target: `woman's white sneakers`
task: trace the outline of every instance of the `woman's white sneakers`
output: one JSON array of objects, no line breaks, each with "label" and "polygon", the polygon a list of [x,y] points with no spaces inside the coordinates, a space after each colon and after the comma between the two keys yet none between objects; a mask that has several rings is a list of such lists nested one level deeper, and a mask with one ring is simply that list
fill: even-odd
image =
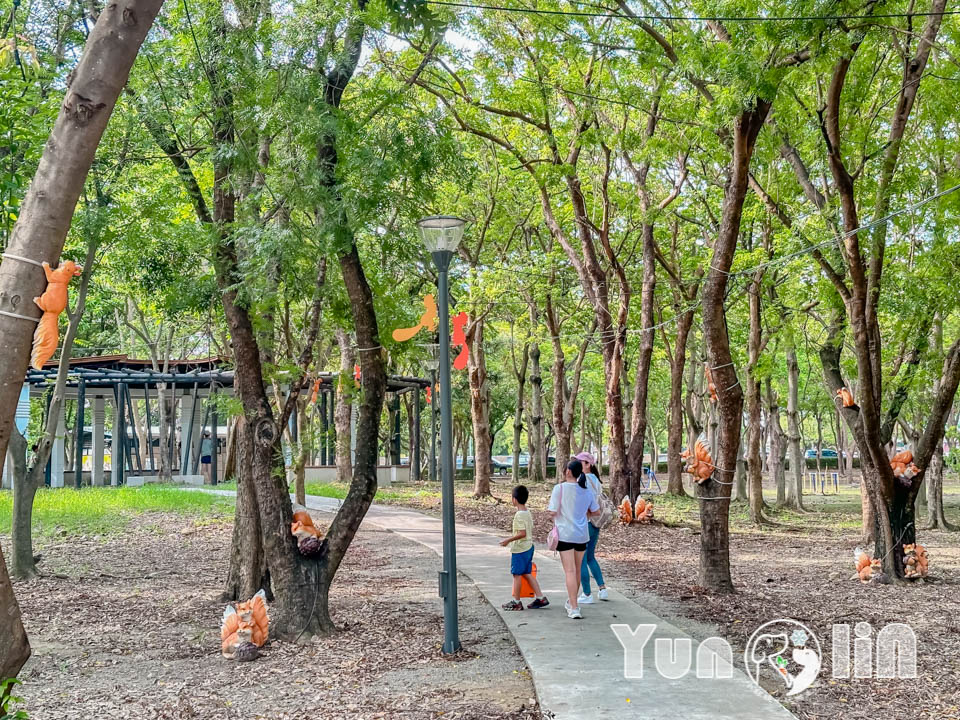
[{"label": "woman's white sneakers", "polygon": [[603,601],[609,601],[608,592],[606,588],[601,588],[603,589],[599,589],[598,594],[599,599]]},{"label": "woman's white sneakers", "polygon": [[594,604],[594,600],[592,595],[588,595],[581,592],[578,596],[578,604]]},{"label": "woman's white sneakers", "polygon": [[569,619],[582,619],[582,615],[580,612],[579,608],[574,608],[570,605],[569,600],[566,600],[564,604]]}]

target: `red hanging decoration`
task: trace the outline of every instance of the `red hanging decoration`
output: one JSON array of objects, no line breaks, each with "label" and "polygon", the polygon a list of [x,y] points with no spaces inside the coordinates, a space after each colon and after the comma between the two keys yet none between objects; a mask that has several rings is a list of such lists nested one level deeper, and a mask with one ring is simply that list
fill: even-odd
[{"label": "red hanging decoration", "polygon": [[469,353],[465,335],[465,328],[468,321],[468,316],[466,312],[461,312],[453,318],[453,324],[454,328],[452,338],[452,344],[455,346],[461,346],[462,349],[453,363],[454,369],[461,370],[467,368]]}]

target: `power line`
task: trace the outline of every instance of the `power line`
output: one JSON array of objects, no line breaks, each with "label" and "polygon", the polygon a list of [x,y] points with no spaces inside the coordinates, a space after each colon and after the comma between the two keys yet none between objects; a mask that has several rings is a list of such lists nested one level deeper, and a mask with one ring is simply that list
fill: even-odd
[{"label": "power line", "polygon": [[593,12],[581,10],[558,10],[470,3],[451,0],[426,0],[426,4],[431,5],[538,15],[614,19],[626,20],[708,22],[750,23],[820,21],[848,21],[960,15],[960,10],[924,11],[909,13],[880,13],[867,15],[851,14],[779,16],[697,16],[642,14],[620,15],[613,12]]}]

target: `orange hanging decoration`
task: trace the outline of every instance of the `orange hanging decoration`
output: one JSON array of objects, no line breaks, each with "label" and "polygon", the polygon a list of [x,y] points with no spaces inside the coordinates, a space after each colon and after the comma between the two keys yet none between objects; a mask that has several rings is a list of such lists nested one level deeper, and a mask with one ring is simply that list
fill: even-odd
[{"label": "orange hanging decoration", "polygon": [[465,335],[465,328],[468,322],[468,316],[466,312],[461,312],[453,318],[453,324],[454,328],[452,338],[452,344],[455,346],[460,346],[462,349],[453,363],[454,369],[461,370],[467,368],[469,353]]},{"label": "orange hanging decoration", "polygon": [[432,386],[429,386],[425,388],[426,403],[431,405],[432,399]]},{"label": "orange hanging decoration", "polygon": [[419,323],[415,326],[408,328],[395,329],[392,333],[393,339],[398,342],[404,342],[413,338],[422,329],[433,330],[436,328],[438,319],[437,308],[433,294],[426,294],[423,299],[423,303],[425,310],[420,319]]},{"label": "orange hanging decoration", "polygon": [[314,383],[309,405],[313,405],[317,402],[320,385],[322,384],[322,378],[317,378]]},{"label": "orange hanging decoration", "polygon": [[713,382],[711,370],[708,363],[704,363],[704,368],[707,385],[710,397],[712,403],[716,403],[718,400],[718,396],[714,382]]},{"label": "orange hanging decoration", "polygon": [[48,285],[42,295],[34,298],[34,302],[41,310],[43,314],[35,331],[31,359],[31,363],[34,369],[41,370],[43,366],[53,355],[59,342],[58,316],[66,309],[68,302],[68,283],[74,277],[82,274],[83,268],[77,265],[71,260],[66,260],[55,270],[51,269],[49,263],[43,261],[42,265]]},{"label": "orange hanging decoration", "polygon": [[355,363],[354,370],[354,376],[355,386],[359,388],[362,377],[361,369],[359,365]]}]

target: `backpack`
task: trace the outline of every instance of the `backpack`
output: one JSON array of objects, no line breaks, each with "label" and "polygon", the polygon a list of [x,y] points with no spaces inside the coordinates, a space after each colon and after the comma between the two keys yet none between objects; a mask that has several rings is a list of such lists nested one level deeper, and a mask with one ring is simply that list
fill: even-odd
[{"label": "backpack", "polygon": [[605,492],[601,491],[598,497],[598,502],[600,509],[600,515],[589,519],[589,522],[598,529],[602,529],[611,523],[616,513],[616,508]]},{"label": "backpack", "polygon": [[[547,536],[546,544],[549,551],[556,551],[559,543],[559,532],[554,518],[554,524]],[[563,487],[561,483],[560,490],[560,496],[558,504],[558,512],[562,510],[562,499]]]}]

